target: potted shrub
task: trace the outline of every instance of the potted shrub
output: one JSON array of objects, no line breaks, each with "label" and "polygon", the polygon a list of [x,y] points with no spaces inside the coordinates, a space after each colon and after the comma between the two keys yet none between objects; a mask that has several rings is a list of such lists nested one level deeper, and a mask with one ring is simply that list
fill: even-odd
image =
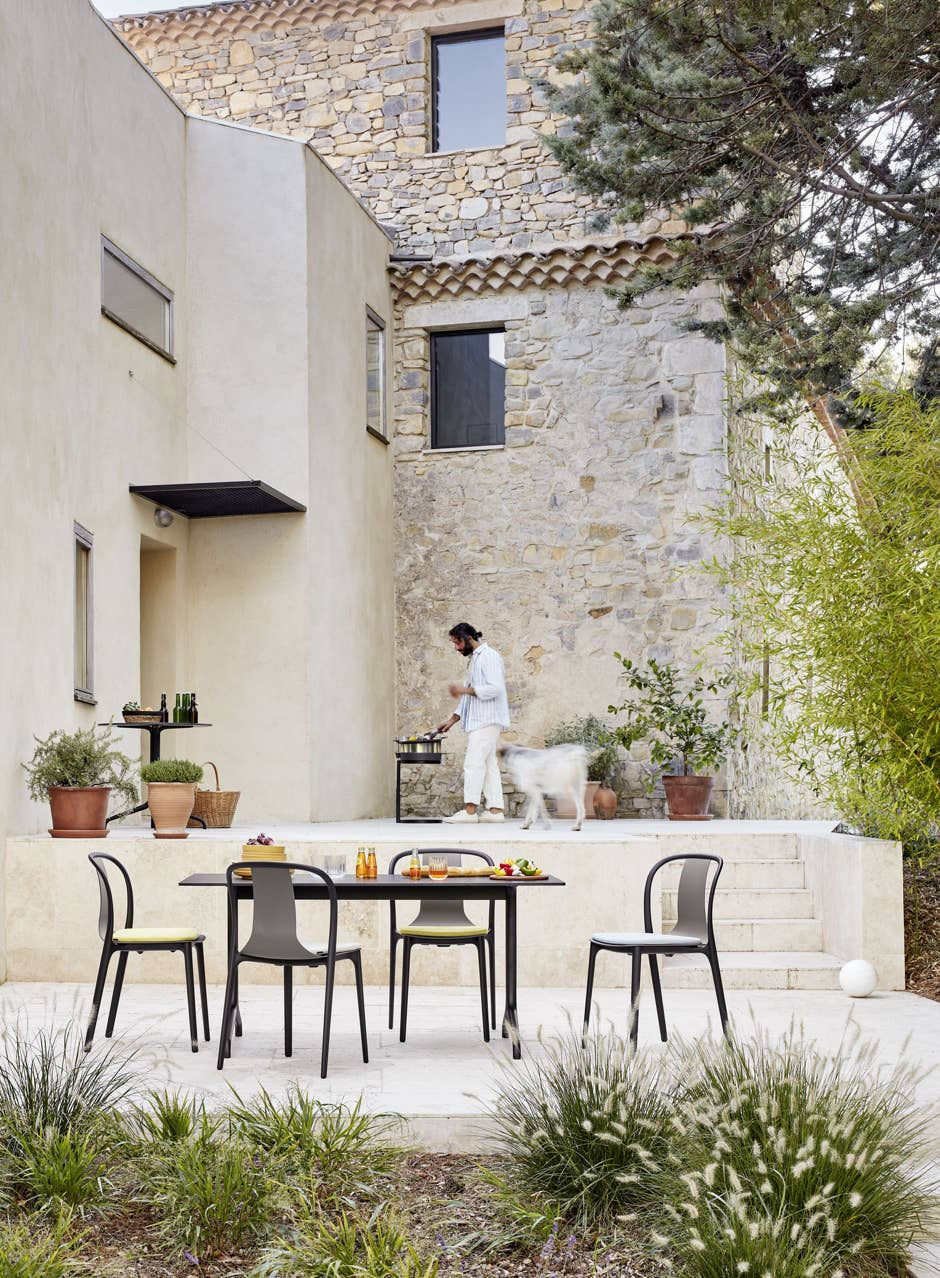
[{"label": "potted shrub", "polygon": [[133,761],[116,750],[110,726],[104,729],[92,728],[70,732],[57,730],[44,739],[35,738],[37,745],[30,763],[24,765],[29,795],[36,801],[48,800],[52,810],[52,837],[107,837],[106,821],[111,792],[132,805],[137,801],[137,789],[132,777]]},{"label": "potted shrub", "polygon": [[670,820],[706,820],[714,778],[706,773],[719,767],[727,750],[738,736],[738,730],[725,721],[717,724],[709,720],[703,694],[716,694],[731,681],[727,674],[710,680],[701,675],[683,686],[677,668],[650,658],[645,669],[618,653],[614,653],[623,668],[623,679],[638,696],[608,710],[612,714],[625,715],[627,722],[615,728],[615,737],[626,749],[641,738],[649,741],[651,762],[662,772],[677,760],[681,761],[681,775],[662,775]]},{"label": "potted shrub", "polygon": [[141,777],[148,785],[147,800],[154,826],[154,838],[188,838],[187,823],[194,807],[196,783],[202,778],[203,770],[201,766],[189,760],[167,758],[148,763],[141,770]]},{"label": "potted shrub", "polygon": [[[589,752],[587,780],[585,791],[585,814],[590,818],[596,817],[595,802],[597,791],[602,787],[608,788],[617,763],[617,741],[606,723],[595,715],[589,715],[561,724],[546,735],[545,742],[546,747],[568,743],[585,745]],[[571,817],[575,815],[574,808],[561,801],[556,801],[556,812],[559,817]],[[616,808],[616,795],[614,795],[614,811]]]}]

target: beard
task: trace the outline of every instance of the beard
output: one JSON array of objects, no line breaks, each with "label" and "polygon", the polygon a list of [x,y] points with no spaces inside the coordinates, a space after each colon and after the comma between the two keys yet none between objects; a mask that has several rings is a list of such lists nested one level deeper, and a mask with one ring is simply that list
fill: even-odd
[{"label": "beard", "polygon": [[460,653],[465,657],[469,657],[472,655],[473,649],[469,640],[465,638],[462,642],[459,649]]}]

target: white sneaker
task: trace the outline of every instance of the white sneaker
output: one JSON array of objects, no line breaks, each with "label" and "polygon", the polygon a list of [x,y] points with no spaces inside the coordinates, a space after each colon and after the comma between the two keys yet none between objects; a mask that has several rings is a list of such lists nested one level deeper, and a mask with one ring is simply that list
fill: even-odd
[{"label": "white sneaker", "polygon": [[479,819],[478,813],[468,813],[464,808],[455,813],[442,819],[448,823],[477,823]]},{"label": "white sneaker", "polygon": [[493,812],[486,810],[479,814],[479,821],[482,822],[494,822],[493,823],[505,821],[505,816],[503,812]]}]

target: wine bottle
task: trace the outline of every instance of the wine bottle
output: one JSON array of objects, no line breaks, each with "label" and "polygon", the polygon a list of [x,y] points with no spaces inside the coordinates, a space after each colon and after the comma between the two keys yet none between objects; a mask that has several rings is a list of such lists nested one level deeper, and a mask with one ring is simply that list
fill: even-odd
[{"label": "wine bottle", "polygon": [[190,721],[194,724],[198,724],[198,710],[196,694],[195,692],[191,692],[190,697]]},{"label": "wine bottle", "polygon": [[169,721],[169,714],[167,704],[167,696],[166,692],[161,693],[160,714],[160,722],[165,723]]},{"label": "wine bottle", "polygon": [[181,721],[183,723],[190,723],[190,694],[185,692],[181,694],[182,698]]},{"label": "wine bottle", "polygon": [[182,708],[181,695],[178,691],[175,696],[175,703],[173,713],[173,723],[177,724],[182,722]]}]

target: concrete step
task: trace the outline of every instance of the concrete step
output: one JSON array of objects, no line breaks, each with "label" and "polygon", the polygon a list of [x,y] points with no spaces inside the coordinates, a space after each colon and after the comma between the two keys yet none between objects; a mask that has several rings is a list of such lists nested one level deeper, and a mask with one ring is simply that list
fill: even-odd
[{"label": "concrete step", "polygon": [[[838,976],[843,961],[833,955],[817,951],[756,951],[744,954],[729,952],[720,955],[722,978],[725,989],[831,990],[839,988]],[[698,956],[678,956],[663,962],[663,984],[667,989],[712,989],[711,973],[706,961]]]},{"label": "concrete step", "polygon": [[744,952],[778,951],[783,952],[819,952],[823,950],[821,922],[817,919],[801,917],[797,918],[756,918],[749,920],[716,920],[715,929],[719,951]]},{"label": "concrete step", "polygon": [[[796,834],[772,832],[733,832],[726,838],[707,833],[704,827],[699,827],[695,833],[677,829],[681,823],[672,822],[668,826],[668,842],[663,839],[663,855],[687,853],[711,853],[721,856],[726,863],[752,859],[799,860],[798,839]],[[589,822],[583,827],[588,832],[595,823]]]},{"label": "concrete step", "polygon": [[[805,867],[801,859],[781,859],[749,858],[726,861],[719,882],[718,894],[730,889],[801,889],[805,887]],[[664,869],[662,882],[664,890],[676,890],[682,868],[678,864]]]},{"label": "concrete step", "polygon": [[[771,888],[722,890],[720,886],[714,899],[714,917],[718,920],[789,919],[805,919],[814,917],[814,906],[812,893],[804,888]],[[677,918],[677,892],[665,890],[662,895],[662,912],[664,923],[668,920],[671,924]]]}]

